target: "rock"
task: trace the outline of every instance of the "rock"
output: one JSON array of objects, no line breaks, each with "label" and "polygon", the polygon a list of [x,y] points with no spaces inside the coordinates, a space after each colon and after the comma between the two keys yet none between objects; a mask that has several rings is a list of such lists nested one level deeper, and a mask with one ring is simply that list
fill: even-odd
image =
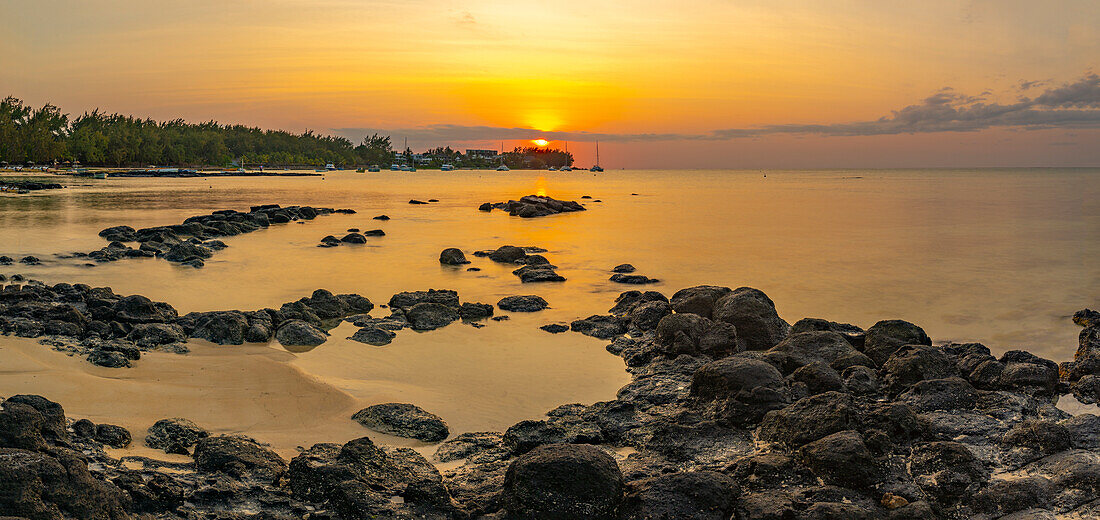
[{"label": "rock", "polygon": [[627,520],[648,520],[671,519],[698,520],[726,520],[733,517],[733,509],[739,490],[735,482],[721,473],[710,471],[692,471],[658,476],[629,483],[622,506],[622,519]]},{"label": "rock", "polygon": [[550,333],[555,334],[566,332],[570,330],[569,325],[561,324],[548,324],[540,327],[540,329]]},{"label": "rock", "polygon": [[162,450],[168,453],[188,454],[188,449],[195,445],[199,440],[208,437],[208,432],[187,419],[176,418],[158,420],[153,426],[148,429],[145,439],[145,444],[149,447]]},{"label": "rock", "polygon": [[390,220],[390,217],[384,214],[380,215],[379,215],[372,218],[374,220],[380,220],[385,221]]},{"label": "rock", "polygon": [[414,205],[425,205],[429,203],[419,200],[415,199],[411,199],[408,203]]},{"label": "rock", "polygon": [[136,324],[127,337],[139,346],[149,348],[172,343],[185,342],[187,338],[181,326],[175,324],[155,323]]},{"label": "rock", "polygon": [[450,434],[445,422],[439,417],[411,404],[395,403],[386,403],[371,406],[363,409],[353,415],[352,419],[366,427],[380,432],[407,438],[412,438],[427,442],[440,442]]},{"label": "rock", "polygon": [[109,241],[130,242],[137,240],[135,236],[136,231],[133,227],[122,225],[124,226],[114,226],[100,231],[98,235]]},{"label": "rock", "polygon": [[491,212],[493,208],[492,202],[491,204],[487,202],[482,204],[478,207],[478,211]]},{"label": "rock", "polygon": [[768,412],[763,418],[758,433],[759,439],[779,443],[794,447],[804,445],[834,433],[857,428],[859,424],[859,416],[850,396],[839,392],[828,392],[804,398],[785,408]]},{"label": "rock", "polygon": [[132,295],[120,299],[113,305],[112,310],[115,320],[123,322],[138,323],[169,323],[175,321],[178,315],[175,309],[166,303],[154,302],[141,295]]},{"label": "rock", "polygon": [[864,345],[865,331],[857,326],[845,323],[839,323],[817,318],[805,318],[792,325],[791,335],[807,332],[819,331],[824,332],[834,332],[841,335],[854,346],[861,347]]},{"label": "rock", "polygon": [[714,320],[729,323],[736,327],[739,341],[749,350],[766,350],[775,346],[788,336],[790,325],[778,316],[773,302],[761,291],[743,286],[722,297],[714,305],[713,316]]},{"label": "rock", "polygon": [[434,330],[445,326],[459,319],[460,315],[456,308],[437,303],[427,302],[429,303],[419,303],[405,311],[405,316],[413,330],[424,331]]},{"label": "rock", "polygon": [[467,458],[487,452],[501,451],[502,434],[498,432],[471,432],[461,434],[452,439],[440,444],[435,453],[434,458],[440,462],[449,462]]},{"label": "rock", "polygon": [[319,247],[336,247],[341,245],[341,240],[332,235],[327,235],[321,239]]},{"label": "rock", "polygon": [[625,334],[628,330],[628,322],[624,319],[612,316],[600,315],[594,315],[586,318],[573,321],[570,325],[572,331],[601,339],[610,339]]},{"label": "rock", "polygon": [[717,358],[724,357],[738,351],[737,335],[735,328],[725,323],[717,324],[706,318],[690,313],[675,313],[666,315],[659,320],[656,327],[656,339],[663,353],[670,357],[674,357],[680,354],[697,355],[705,354]]},{"label": "rock", "polygon": [[863,437],[856,431],[846,430],[825,436],[800,448],[801,459],[819,477],[827,484],[836,485],[858,489],[865,489],[874,482],[877,472],[874,457],[864,443]]},{"label": "rock", "polygon": [[471,263],[466,258],[461,250],[456,248],[447,248],[441,252],[439,260],[442,265],[462,265]]},{"label": "rock", "polygon": [[557,282],[566,281],[566,278],[556,273],[551,266],[545,265],[527,265],[512,272],[520,278],[521,282],[527,283],[548,282]]},{"label": "rock", "polygon": [[376,346],[381,346],[388,345],[397,335],[392,331],[376,327],[362,327],[347,339]]},{"label": "rock", "polygon": [[126,499],[118,488],[95,478],[88,471],[87,463],[76,453],[66,450],[61,450],[48,454],[12,448],[0,448],[0,513],[10,518],[44,519],[67,518],[121,520],[131,518],[125,509]]},{"label": "rock", "polygon": [[95,350],[88,356],[87,361],[95,365],[107,368],[129,368],[131,365],[130,361],[122,352],[113,351]]},{"label": "rock", "polygon": [[792,373],[790,377],[791,381],[804,384],[809,395],[817,394],[830,391],[844,391],[844,384],[840,375],[833,369],[821,361],[816,361],[799,368]]},{"label": "rock", "polygon": [[623,477],[614,459],[598,449],[587,445],[574,445],[554,444],[539,447],[513,461],[505,474],[503,502],[509,518],[524,519],[570,518],[603,519],[617,519],[617,511],[623,496]]},{"label": "rock", "polygon": [[661,293],[656,291],[648,291],[644,292],[633,290],[621,293],[615,300],[615,304],[609,311],[612,315],[619,316],[626,315],[633,311],[635,307],[651,302],[658,302],[669,303],[669,299]]},{"label": "rock", "polygon": [[978,393],[966,380],[956,377],[926,380],[918,381],[897,398],[908,404],[918,411],[924,412],[938,410],[956,410],[963,409],[968,410],[974,407],[978,399]]},{"label": "rock", "polygon": [[492,260],[499,263],[506,263],[510,264],[515,263],[525,258],[527,254],[523,248],[508,245],[500,247],[489,254],[488,257]]},{"label": "rock", "polygon": [[213,256],[213,252],[207,247],[188,242],[184,242],[170,248],[163,256],[163,259],[174,262],[184,262],[196,259],[208,259]]},{"label": "rock", "polygon": [[617,273],[632,273],[636,271],[636,269],[633,265],[629,264],[621,264],[612,268],[612,272]]},{"label": "rock", "polygon": [[42,262],[37,257],[33,256],[26,256],[20,259],[20,263],[28,265],[38,265]]},{"label": "rock", "polygon": [[100,424],[95,427],[94,439],[98,442],[116,449],[124,448],[130,445],[132,441],[130,432],[126,429],[120,426],[108,424]]},{"label": "rock", "polygon": [[[60,404],[38,395],[18,394],[7,398],[2,405],[4,411],[9,413],[6,422],[9,427],[0,427],[5,432],[0,432],[0,441],[4,438],[13,439],[22,437],[37,439],[54,444],[66,444],[69,439],[64,411]],[[36,449],[41,445],[39,441],[28,444],[0,442],[0,446],[18,447],[28,449]],[[22,406],[30,409],[20,410]],[[24,425],[19,427],[15,425]]]},{"label": "rock", "polygon": [[650,301],[635,305],[628,315],[631,327],[642,331],[653,330],[657,329],[661,320],[672,313],[671,305],[664,301]]},{"label": "rock", "polygon": [[650,278],[644,275],[615,273],[609,279],[610,281],[618,283],[639,285],[657,283],[660,281],[654,278]]},{"label": "rock", "polygon": [[[179,321],[190,324],[190,336],[196,338],[203,339],[219,345],[239,345],[244,343],[249,335],[250,327],[249,318],[239,311],[215,311],[204,313],[192,313],[187,315]],[[261,334],[264,342],[270,339],[270,330],[268,329]]]},{"label": "rock", "polygon": [[497,304],[500,309],[512,312],[533,312],[540,311],[548,307],[548,303],[542,298],[536,295],[525,295],[521,296],[509,296],[501,299]]},{"label": "rock", "polygon": [[1009,514],[1034,508],[1047,508],[1050,504],[1050,498],[1054,493],[1053,487],[1049,479],[1042,477],[1025,477],[1006,480],[995,480],[990,482],[988,486],[980,491],[973,499],[975,509],[995,517],[1009,519]]},{"label": "rock", "polygon": [[377,237],[386,235],[384,231],[380,229],[374,229],[372,230],[368,230],[363,232],[364,236],[371,237]]},{"label": "rock", "polygon": [[95,424],[91,421],[87,419],[81,419],[74,422],[71,426],[72,431],[76,436],[88,439],[94,438],[95,434]]},{"label": "rock", "polygon": [[300,320],[294,319],[281,324],[275,334],[275,338],[284,346],[303,346],[314,347],[324,343],[327,339],[327,334],[310,323]]},{"label": "rock", "polygon": [[489,304],[464,302],[459,308],[459,314],[462,320],[471,321],[483,319],[490,317],[494,314],[494,307]]},{"label": "rock", "polygon": [[366,243],[366,239],[364,235],[359,233],[349,233],[340,239],[340,242],[354,244],[362,244]]},{"label": "rock", "polygon": [[195,445],[194,456],[196,468],[204,472],[221,472],[238,479],[250,476],[255,476],[267,482],[276,483],[287,470],[287,463],[275,452],[262,446],[253,439],[243,436],[219,436],[200,439]]},{"label": "rock", "polygon": [[1086,308],[1075,313],[1072,318],[1072,322],[1082,327],[1090,327],[1096,325],[1100,325],[1100,311],[1091,310]]},{"label": "rock", "polygon": [[712,400],[736,397],[740,395],[750,395],[753,390],[760,387],[779,389],[784,386],[783,377],[775,367],[763,361],[749,358],[734,356],[707,363],[693,373],[691,384],[691,395],[704,400]]},{"label": "rock", "polygon": [[723,287],[702,285],[679,290],[671,297],[670,302],[674,310],[679,313],[692,313],[707,318],[712,317],[712,312],[717,301],[732,291],[728,287]]},{"label": "rock", "polygon": [[910,386],[920,381],[930,379],[941,379],[958,375],[955,365],[940,348],[922,345],[907,345],[898,348],[883,365],[883,381],[888,392],[894,395],[900,394]]},{"label": "rock", "polygon": [[450,290],[439,290],[431,289],[427,291],[403,292],[395,294],[389,301],[388,304],[391,308],[406,310],[420,303],[438,303],[450,307],[459,307],[459,298],[457,292]]},{"label": "rock", "polygon": [[861,365],[871,367],[875,366],[872,360],[854,348],[844,336],[835,332],[827,331],[810,331],[792,334],[767,352],[780,354],[774,358],[782,361],[782,368],[785,373],[790,373],[802,366],[815,362],[821,362],[831,367],[835,370],[842,371],[850,366]]},{"label": "rock", "polygon": [[1057,423],[1039,420],[1029,419],[1015,424],[1001,439],[1002,443],[1009,446],[1030,448],[1042,455],[1048,455],[1071,448],[1073,444],[1071,440],[1070,431],[1067,427]]},{"label": "rock", "polygon": [[883,365],[897,349],[904,345],[932,345],[931,340],[921,328],[911,323],[901,320],[885,320],[878,322],[866,331],[863,352],[868,356],[879,366]]},{"label": "rock", "polygon": [[917,484],[942,504],[949,504],[974,494],[989,480],[990,472],[964,444],[948,441],[935,441],[914,446],[911,461],[911,471]]}]

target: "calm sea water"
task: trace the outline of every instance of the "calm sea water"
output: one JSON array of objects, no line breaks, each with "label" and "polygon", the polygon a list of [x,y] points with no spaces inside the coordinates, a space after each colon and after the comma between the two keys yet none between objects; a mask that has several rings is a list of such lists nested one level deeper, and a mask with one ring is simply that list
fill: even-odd
[{"label": "calm sea water", "polygon": [[[447,418],[456,431],[498,429],[563,403],[610,399],[627,378],[620,360],[602,351],[605,343],[575,334],[549,335],[537,326],[605,312],[619,292],[634,288],[608,282],[609,268],[626,261],[662,283],[650,287],[668,294],[695,284],[757,287],[770,295],[787,322],[811,316],[869,326],[879,319],[902,318],[919,324],[937,341],[981,341],[997,352],[1020,348],[1057,360],[1071,359],[1079,330],[1068,318],[1076,309],[1100,305],[1100,169],[1023,169],[1019,170],[918,170],[768,171],[697,171],[531,172],[331,173],[321,178],[117,179],[80,181],[68,189],[29,196],[0,196],[0,254],[39,256],[45,265],[0,268],[6,275],[18,272],[49,282],[82,282],[170,302],[181,311],[275,307],[321,288],[361,294],[380,304],[397,291],[436,288],[456,289],[464,301],[490,302],[512,294],[540,294],[552,304],[549,310],[476,329],[458,324],[431,333],[402,332],[390,346],[376,349],[344,340],[354,329],[338,329],[327,344],[305,353],[279,353],[277,362],[351,397],[345,408],[390,399],[417,403]],[[242,210],[259,203],[304,204],[357,209],[358,215],[335,215],[224,239],[229,246],[198,270],[151,259],[127,260],[91,267],[53,255],[102,248],[99,229],[122,224],[140,227],[178,223],[188,216],[225,208]],[[568,282],[522,285],[508,268],[470,254],[506,244],[541,246]],[[589,211],[529,220],[475,210],[480,204],[534,193],[575,200],[590,194]],[[364,246],[315,247],[321,237],[353,228],[386,230]],[[446,246],[464,249],[480,273],[439,266],[438,253]],[[97,378],[135,379],[112,372],[93,372]],[[411,198],[441,200],[431,205],[407,205]],[[387,223],[370,219],[379,213],[392,217]],[[209,363],[238,362],[213,356]],[[228,421],[224,429],[248,427]]]}]

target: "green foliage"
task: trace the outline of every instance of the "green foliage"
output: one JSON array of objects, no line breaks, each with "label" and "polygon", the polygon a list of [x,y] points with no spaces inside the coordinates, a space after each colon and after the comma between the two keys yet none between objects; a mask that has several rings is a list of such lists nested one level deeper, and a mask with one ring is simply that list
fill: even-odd
[{"label": "green foliage", "polygon": [[513,151],[504,153],[505,164],[512,169],[530,168],[539,169],[550,167],[560,168],[560,167],[573,164],[573,157],[571,153],[555,149],[532,147],[515,147]]},{"label": "green foliage", "polygon": [[[362,160],[349,140],[341,137],[317,135],[310,131],[301,134],[237,125],[222,125],[213,121],[195,124],[178,119],[163,122],[95,111],[81,115],[71,122],[58,108],[48,104],[37,110],[32,110],[17,99],[9,97],[0,102],[0,160],[15,164],[30,162],[41,164],[74,160],[86,165],[134,166],[159,165],[222,166],[241,161],[250,165],[323,165],[330,162],[339,165],[353,165]],[[370,149],[384,142],[386,147],[390,138],[377,136],[365,140],[364,144],[373,139]]]},{"label": "green foliage", "polygon": [[[32,109],[13,96],[0,100],[0,160],[13,164],[31,163],[40,164],[74,161],[91,166],[142,166],[157,165],[194,166],[262,165],[275,166],[322,166],[330,162],[341,167],[360,165],[378,165],[384,168],[395,159],[391,137],[377,134],[365,137],[360,145],[354,146],[347,138],[314,134],[311,130],[300,134],[239,125],[223,125],[216,122],[189,123],[179,119],[161,122],[117,114],[108,114],[95,110],[72,120],[57,107],[47,104],[39,109]],[[573,164],[573,155],[559,150],[531,147],[517,148],[502,157],[511,169],[559,167]],[[497,167],[501,158],[486,159],[465,156],[449,147],[440,147],[427,151],[429,168],[448,163],[463,167]],[[406,164],[413,164],[413,151],[406,147],[401,153]]]},{"label": "green foliage", "polygon": [[391,140],[390,136],[382,136],[378,134],[374,134],[364,138],[363,142],[354,149],[361,164],[385,166],[392,162],[393,152]]}]

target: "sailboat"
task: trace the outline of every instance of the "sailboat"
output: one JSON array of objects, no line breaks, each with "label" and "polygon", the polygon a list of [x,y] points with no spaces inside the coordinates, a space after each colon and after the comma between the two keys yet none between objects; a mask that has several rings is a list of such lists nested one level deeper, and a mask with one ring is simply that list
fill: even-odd
[{"label": "sailboat", "polygon": [[596,160],[595,165],[591,167],[589,171],[596,172],[603,172],[604,170],[599,164],[599,156],[598,139],[596,142]]},{"label": "sailboat", "polygon": [[566,159],[567,163],[560,168],[560,171],[573,171],[572,165],[568,164],[568,143],[566,140],[565,145],[565,149]]},{"label": "sailboat", "polygon": [[496,171],[510,171],[510,170],[504,163],[504,145],[502,141],[501,144],[501,164],[496,169]]}]

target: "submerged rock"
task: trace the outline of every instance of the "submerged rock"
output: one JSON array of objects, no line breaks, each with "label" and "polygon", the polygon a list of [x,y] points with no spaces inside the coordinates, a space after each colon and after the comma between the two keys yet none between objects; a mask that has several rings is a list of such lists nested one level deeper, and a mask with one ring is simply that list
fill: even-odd
[{"label": "submerged rock", "polygon": [[395,332],[377,327],[363,327],[356,331],[349,339],[359,342],[376,346],[381,346],[388,345],[396,336]]},{"label": "submerged rock", "polygon": [[526,295],[522,296],[510,296],[501,299],[497,304],[500,309],[513,312],[533,312],[540,311],[548,307],[548,303],[542,297],[535,295]]},{"label": "submerged rock", "polygon": [[444,439],[450,434],[445,422],[439,417],[411,404],[397,403],[384,403],[370,406],[361,410],[352,416],[353,420],[368,428],[401,437],[413,438],[427,442],[438,442]]}]

